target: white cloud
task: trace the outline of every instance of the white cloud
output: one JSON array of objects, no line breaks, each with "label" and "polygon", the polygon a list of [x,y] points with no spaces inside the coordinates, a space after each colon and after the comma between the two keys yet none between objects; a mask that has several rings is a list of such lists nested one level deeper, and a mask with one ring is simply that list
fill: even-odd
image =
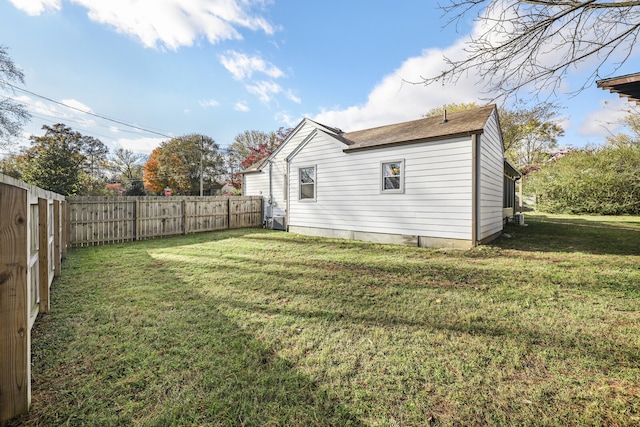
[{"label": "white cloud", "polygon": [[242,80],[246,78],[251,78],[254,72],[261,72],[272,78],[281,78],[284,74],[280,69],[264,60],[258,56],[249,56],[245,54],[234,51],[227,51],[219,57],[222,64],[233,76],[237,80]]},{"label": "white cloud", "polygon": [[417,119],[430,110],[451,103],[482,103],[483,94],[474,76],[463,76],[454,84],[424,86],[423,84],[413,84],[408,82],[420,81],[421,76],[436,75],[444,66],[443,56],[451,57],[461,54],[463,42],[458,42],[445,50],[433,49],[425,50],[421,56],[409,58],[397,69],[383,78],[379,84],[371,91],[366,102],[360,105],[343,108],[333,108],[324,110],[313,119],[330,126],[336,126],[346,131],[353,131],[393,123]]},{"label": "white cloud", "polygon": [[300,122],[301,118],[293,118],[289,113],[285,111],[280,111],[282,112],[278,112],[275,116],[275,120],[283,123],[287,126],[290,127],[294,127]]},{"label": "white cloud", "polygon": [[82,127],[86,128],[95,125],[96,122],[94,118],[83,113],[84,112],[92,112],[91,108],[79,101],[74,99],[64,99],[59,102],[71,108],[68,108],[62,105],[45,102],[39,99],[34,99],[27,96],[21,96],[13,98],[22,103],[28,106],[30,113],[36,116],[44,116],[43,118],[53,123],[58,123],[62,122],[73,128]]},{"label": "white cloud", "polygon": [[624,99],[614,99],[601,100],[599,109],[588,114],[580,125],[578,130],[578,134],[585,137],[597,137],[602,138],[622,131],[623,126],[622,121],[625,117],[629,115],[629,103]]},{"label": "white cloud", "polygon": [[246,112],[250,111],[250,109],[248,105],[246,103],[242,102],[237,102],[234,106],[235,111]]},{"label": "white cloud", "polygon": [[40,15],[43,11],[51,9],[56,10],[61,10],[61,0],[9,0],[17,9],[21,10],[29,15],[34,16]]},{"label": "white cloud", "polygon": [[246,89],[251,93],[258,96],[261,101],[265,103],[269,103],[272,99],[273,95],[275,95],[282,92],[282,87],[274,82],[268,81],[259,81],[254,84],[246,86]]},{"label": "white cloud", "polygon": [[73,99],[64,99],[60,101],[67,106],[71,107],[73,109],[78,110],[84,112],[93,112],[92,109],[85,104],[77,100]]},{"label": "white cloud", "polygon": [[216,107],[220,105],[219,102],[213,99],[208,99],[204,100],[200,100],[199,103],[201,107],[206,108],[212,107]]},{"label": "white cloud", "polygon": [[297,104],[301,104],[301,99],[290,90],[288,90],[285,94],[288,99]]},{"label": "white cloud", "polygon": [[133,139],[129,138],[122,138],[118,139],[115,145],[115,148],[121,148],[130,150],[134,152],[139,153],[150,154],[152,150],[158,147],[162,142],[167,140],[162,138],[146,137]]},{"label": "white cloud", "polygon": [[[254,5],[258,9],[264,6],[264,1],[256,0],[191,0],[187,1],[177,0],[66,0],[87,8],[90,20],[113,27],[116,31],[137,38],[146,48],[163,47],[175,50],[182,46],[190,46],[200,37],[205,37],[210,43],[215,44],[223,40],[242,39],[239,29],[246,29],[263,32],[270,35],[276,30],[264,17],[253,13]],[[38,15],[48,9],[61,10],[62,0],[10,0],[15,7],[31,15]]]}]

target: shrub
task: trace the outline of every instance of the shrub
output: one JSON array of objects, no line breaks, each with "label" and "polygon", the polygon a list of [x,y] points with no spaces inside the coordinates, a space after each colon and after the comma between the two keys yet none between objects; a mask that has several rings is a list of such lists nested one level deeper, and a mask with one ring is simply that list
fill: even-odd
[{"label": "shrub", "polygon": [[599,214],[610,215],[630,214],[635,216],[640,213],[640,144],[626,144],[622,145],[608,145],[594,149],[576,150],[526,176],[525,186],[527,193],[536,197],[538,209],[553,213]]}]

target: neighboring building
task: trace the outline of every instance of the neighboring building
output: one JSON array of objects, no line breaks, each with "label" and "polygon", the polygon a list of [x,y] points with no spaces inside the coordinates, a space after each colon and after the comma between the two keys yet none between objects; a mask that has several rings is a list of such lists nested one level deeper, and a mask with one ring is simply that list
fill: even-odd
[{"label": "neighboring building", "polygon": [[[243,195],[262,195],[265,199],[265,224],[302,234],[431,247],[470,248],[493,239],[501,234],[505,217],[514,212],[505,209],[505,175],[513,182],[520,175],[512,168],[505,174],[502,134],[495,105],[407,122],[347,133],[304,118],[283,143],[268,157],[243,171]],[[514,186],[509,186],[508,191],[514,201]]]}]

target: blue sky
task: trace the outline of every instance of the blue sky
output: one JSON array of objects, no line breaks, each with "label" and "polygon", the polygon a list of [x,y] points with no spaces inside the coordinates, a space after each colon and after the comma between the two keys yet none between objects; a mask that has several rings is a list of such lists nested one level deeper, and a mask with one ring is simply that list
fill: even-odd
[{"label": "blue sky", "polygon": [[[150,133],[92,116],[20,91],[12,95],[28,106],[34,117],[25,128],[25,136],[13,142],[27,144],[29,134],[42,135],[41,125],[61,122],[82,133],[97,137],[111,148],[122,147],[146,154],[168,137],[200,132],[215,139],[223,147],[230,145],[236,135],[246,130],[274,131],[281,127],[294,127],[304,116],[348,131],[414,119],[445,103],[480,102],[483,94],[473,75],[453,85],[435,86],[412,85],[405,81],[419,81],[421,76],[434,75],[444,67],[442,55],[459,55],[475,24],[470,20],[447,28],[436,2],[420,0],[368,1],[190,0],[0,0],[0,45],[8,46],[11,59],[26,73],[24,89],[65,104],[156,132]],[[578,147],[602,142],[607,132],[620,130],[615,126],[629,103],[592,85],[576,97],[560,93],[553,99],[561,105],[566,134],[559,143]],[[640,72],[640,59],[635,53],[615,75]],[[563,83],[568,92],[582,84],[583,70],[578,69]]]}]

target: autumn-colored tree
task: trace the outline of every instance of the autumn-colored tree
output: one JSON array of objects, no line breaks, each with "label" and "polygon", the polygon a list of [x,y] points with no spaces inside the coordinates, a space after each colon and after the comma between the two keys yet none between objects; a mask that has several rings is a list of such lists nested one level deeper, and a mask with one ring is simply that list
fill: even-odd
[{"label": "autumn-colored tree", "polygon": [[120,183],[108,183],[110,184],[106,184],[106,193],[110,195],[117,196],[121,196],[125,194],[126,190],[124,186]]},{"label": "autumn-colored tree", "polygon": [[294,130],[291,128],[280,127],[277,131],[269,133],[254,130],[241,133],[234,138],[234,142],[227,150],[227,164],[231,177],[231,184],[236,188],[241,188],[241,178],[238,172],[254,163],[261,158],[265,157],[272,153],[288,136]]},{"label": "autumn-colored tree", "polygon": [[249,153],[247,157],[240,163],[240,167],[244,169],[254,164],[260,160],[265,158],[271,154],[273,150],[269,146],[268,144],[263,143],[255,147],[249,147]]},{"label": "autumn-colored tree", "polygon": [[167,186],[171,188],[173,194],[196,195],[200,194],[200,187],[201,179],[204,192],[210,194],[214,189],[219,188],[218,180],[223,174],[224,162],[218,146],[212,138],[203,135],[191,134],[165,141],[159,147],[154,150],[145,167],[145,185],[148,190],[155,193],[159,193]]},{"label": "autumn-colored tree", "polygon": [[158,175],[159,167],[158,159],[161,148],[159,147],[153,150],[149,158],[143,167],[144,172],[143,175],[143,180],[145,189],[152,193],[157,194],[161,193],[165,187],[165,185],[159,177]]}]

